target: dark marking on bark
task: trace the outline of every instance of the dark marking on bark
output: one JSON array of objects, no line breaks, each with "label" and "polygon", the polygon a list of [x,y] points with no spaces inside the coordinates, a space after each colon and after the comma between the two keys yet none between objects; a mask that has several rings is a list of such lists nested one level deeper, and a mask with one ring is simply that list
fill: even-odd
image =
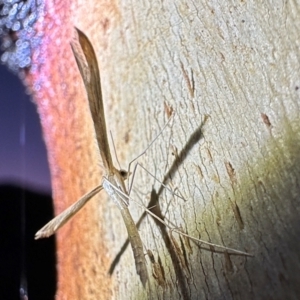
[{"label": "dark marking on bark", "polygon": [[231,164],[230,162],[225,162],[225,166],[230,179],[232,183],[233,184],[237,182],[235,170]]},{"label": "dark marking on bark", "polygon": [[174,156],[176,157],[174,158],[178,158],[178,150],[176,146],[171,144],[170,146],[171,150],[171,154]]},{"label": "dark marking on bark", "polygon": [[209,114],[205,114],[204,117],[203,124],[207,123],[206,122],[210,117],[210,115]]},{"label": "dark marking on bark", "polygon": [[193,71],[191,69],[191,81],[185,69],[184,68],[183,64],[181,61],[180,63],[183,74],[183,76],[186,82],[188,87],[188,91],[189,91],[191,97],[194,98],[195,87],[193,75]]},{"label": "dark marking on bark", "polygon": [[204,178],[203,173],[200,166],[196,164],[195,163],[196,170],[199,175],[200,179],[203,179]]},{"label": "dark marking on bark", "polygon": [[209,162],[212,163],[213,162],[213,158],[209,149],[210,148],[206,148],[209,159]]},{"label": "dark marking on bark", "polygon": [[185,236],[182,236],[184,243],[183,247],[186,248],[189,255],[193,254],[193,251],[191,246],[191,242],[189,238]]},{"label": "dark marking on bark", "polygon": [[161,261],[159,258],[160,263],[156,262],[153,254],[151,250],[149,249],[148,248],[147,253],[148,255],[152,265],[152,274],[154,278],[158,284],[160,286],[164,289],[166,288],[167,284],[166,285],[165,275],[161,262]]},{"label": "dark marking on bark", "polygon": [[266,193],[266,188],[264,184],[261,180],[258,180],[258,183],[261,188],[262,188],[264,193]]},{"label": "dark marking on bark", "polygon": [[166,114],[168,119],[170,119],[170,118],[173,114],[174,110],[172,106],[170,105],[165,101],[164,102],[164,110]]},{"label": "dark marking on bark", "polygon": [[261,113],[261,115],[263,122],[268,126],[266,127],[271,128],[272,125],[270,121],[268,116],[264,113]]},{"label": "dark marking on bark", "polygon": [[213,206],[215,209],[215,218],[217,226],[220,227],[222,223],[222,219],[220,214],[220,210],[218,205],[216,205],[216,201],[217,203],[221,200],[217,198],[219,198],[219,194],[216,190],[215,192],[212,198],[211,198],[213,205]]},{"label": "dark marking on bark", "polygon": [[[189,267],[189,261],[185,245],[184,241],[185,241],[183,237],[181,236],[179,236],[181,245],[182,252],[184,260],[185,266],[186,266],[186,270],[188,274],[188,278],[191,278],[192,275]],[[182,227],[181,230],[183,231]]]},{"label": "dark marking on bark", "polygon": [[227,272],[232,273],[233,273],[234,269],[233,268],[232,260],[231,262],[230,256],[227,251],[224,252],[225,262],[225,268]]},{"label": "dark marking on bark", "polygon": [[129,141],[130,140],[129,131],[127,131],[124,136],[124,142],[127,144]]},{"label": "dark marking on bark", "polygon": [[288,281],[282,272],[279,272],[278,277],[278,278],[282,285],[283,284],[287,284],[288,282]]},{"label": "dark marking on bark", "polygon": [[190,105],[194,113],[195,116],[196,113],[194,103],[195,102],[189,101],[189,105]]},{"label": "dark marking on bark", "polygon": [[224,60],[225,62],[225,57],[223,53],[221,51],[220,54],[223,62]]},{"label": "dark marking on bark", "polygon": [[216,251],[215,247],[211,245],[209,245],[210,252],[215,253]]},{"label": "dark marking on bark", "polygon": [[181,266],[185,271],[185,275],[189,278],[190,276],[190,272],[185,260],[183,253],[180,248],[179,244],[178,243],[174,237],[171,231],[170,233],[170,239],[173,245],[176,252],[178,258],[179,258]]},{"label": "dark marking on bark", "polygon": [[230,202],[233,204],[231,205],[234,213],[234,215],[236,219],[240,230],[243,230],[244,228],[244,224],[240,211],[239,207],[236,203],[235,201],[234,203]]},{"label": "dark marking on bark", "polygon": [[105,18],[101,23],[103,31],[106,32],[107,32],[110,27],[110,20],[107,18]]},{"label": "dark marking on bark", "polygon": [[287,270],[288,269],[286,265],[285,256],[285,255],[280,252],[279,251],[279,256],[283,266],[284,270]]}]

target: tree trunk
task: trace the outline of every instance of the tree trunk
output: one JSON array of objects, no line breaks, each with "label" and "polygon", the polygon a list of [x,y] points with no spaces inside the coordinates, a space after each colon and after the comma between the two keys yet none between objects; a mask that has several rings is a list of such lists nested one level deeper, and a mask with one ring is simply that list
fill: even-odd
[{"label": "tree trunk", "polygon": [[299,7],[292,1],[271,3],[236,2],[174,1],[128,2],[90,1],[70,3],[66,1],[46,5],[47,13],[40,26],[44,34],[44,44],[36,60],[40,68],[28,75],[27,82],[33,89],[44,130],[52,175],[53,193],[57,213],[101,182],[101,169],[85,92],[70,46],[73,26],[77,26],[90,38],[98,57],[100,67],[107,126],[112,133],[119,160],[123,168],[146,148],[174,112],[174,117],[158,139],[140,160],[145,168],[159,180],[167,182],[170,189],[181,195],[185,200],[174,196],[140,168],[135,177],[130,209],[137,222],[144,211],[137,203],[148,205],[150,200],[160,209],[165,218],[191,235],[211,242],[251,253],[253,257],[229,254],[221,250],[186,240],[155,222],[148,216],[142,218],[139,230],[146,250],[150,250],[153,256],[146,255],[150,284],[144,290],[136,273],[131,249],[128,245],[122,248],[127,238],[124,224],[118,210],[103,192],[93,200],[57,234],[59,280],[56,299],[296,299],[300,292],[299,194],[300,162],[299,103],[300,71],[299,67],[300,21]]}]

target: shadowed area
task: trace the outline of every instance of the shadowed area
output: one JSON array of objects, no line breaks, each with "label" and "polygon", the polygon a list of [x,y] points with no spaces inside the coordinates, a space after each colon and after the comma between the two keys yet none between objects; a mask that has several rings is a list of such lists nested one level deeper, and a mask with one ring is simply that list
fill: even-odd
[{"label": "shadowed area", "polygon": [[[183,148],[178,154],[175,159],[172,165],[164,177],[162,182],[165,186],[171,177],[175,174],[179,167],[184,161],[191,150],[200,140],[203,135],[202,131],[206,121],[207,121],[207,117],[204,120],[189,138],[187,142]],[[180,266],[179,260],[177,256],[169,236],[166,228],[164,224],[160,223],[157,219],[153,218],[154,221],[160,229],[166,246],[173,261],[176,273],[179,278],[183,277],[182,271],[179,266]],[[164,217],[161,212],[159,202],[159,198],[165,188],[162,184],[159,191],[152,190],[150,200],[147,208],[153,212],[157,216],[162,220],[164,220]],[[122,255],[126,249],[130,241],[127,239],[113,261],[109,270],[109,275],[113,274],[115,268],[119,262]],[[186,285],[179,281],[181,290],[183,294],[183,299],[188,299],[188,290]],[[147,212],[144,212],[137,223],[137,228],[139,228],[143,220],[146,216]]]},{"label": "shadowed area", "polygon": [[0,299],[11,300],[20,299],[20,288],[27,289],[29,300],[54,299],[56,287],[56,274],[55,239],[53,237],[39,241],[34,241],[34,235],[36,231],[50,219],[53,217],[53,211],[52,200],[49,195],[41,194],[26,190],[16,186],[6,184],[0,186],[0,199],[1,203],[0,218],[0,239],[1,243],[0,252]]}]

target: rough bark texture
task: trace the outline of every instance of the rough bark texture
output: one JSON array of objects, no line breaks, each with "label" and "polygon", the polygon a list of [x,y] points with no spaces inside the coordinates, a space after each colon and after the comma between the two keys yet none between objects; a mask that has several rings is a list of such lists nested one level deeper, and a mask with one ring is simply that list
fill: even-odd
[{"label": "rough bark texture", "polygon": [[[145,291],[137,278],[130,246],[120,253],[126,239],[126,231],[118,211],[105,195],[98,196],[58,234],[58,257],[59,285],[57,299],[246,299],[296,299],[300,292],[299,196],[300,158],[299,98],[300,88],[300,17],[299,6],[294,1],[256,2],[155,1],[131,2],[80,1],[71,5],[66,1],[57,1],[48,11],[43,24],[48,43],[44,50],[48,59],[36,74],[27,79],[33,85],[39,80],[35,95],[41,117],[51,165],[55,201],[58,212],[100,182],[101,175],[86,98],[69,44],[74,24],[91,39],[99,60],[108,128],[112,131],[119,159],[123,167],[146,147],[167,121],[171,110],[177,113],[162,135],[142,158],[143,165],[161,181],[167,175],[170,187],[182,195],[186,200],[174,197],[156,181],[141,170],[136,174],[132,198],[147,205],[150,199],[156,202],[158,193],[160,208],[166,218],[192,235],[212,242],[252,253],[254,258],[226,254],[183,239],[161,227],[148,216],[141,222],[140,231],[145,247],[153,252],[152,262],[147,255],[150,284]],[[130,207],[136,221],[144,211],[131,201]],[[111,277],[107,272],[119,253],[120,257]]]}]

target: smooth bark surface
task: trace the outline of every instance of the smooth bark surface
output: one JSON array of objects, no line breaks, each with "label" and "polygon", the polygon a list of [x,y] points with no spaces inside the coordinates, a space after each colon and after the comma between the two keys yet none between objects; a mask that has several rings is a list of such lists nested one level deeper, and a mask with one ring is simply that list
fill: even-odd
[{"label": "smooth bark surface", "polygon": [[[154,257],[147,255],[150,286],[144,290],[137,276],[130,246],[122,248],[126,240],[126,230],[115,204],[107,200],[104,193],[90,202],[85,209],[58,233],[58,262],[59,280],[58,299],[209,299],[296,299],[300,292],[299,194],[300,160],[299,100],[300,86],[300,11],[296,2],[289,1],[258,4],[254,1],[229,3],[197,1],[145,2],[131,2],[79,1],[71,4],[66,1],[52,5],[43,23],[47,43],[43,52],[47,60],[27,81],[35,88],[35,99],[40,113],[49,154],[57,213],[99,183],[101,170],[85,93],[69,43],[74,25],[84,32],[92,42],[99,60],[108,129],[112,132],[119,160],[123,168],[149,144],[167,121],[172,111],[176,114],[161,136],[141,159],[144,166],[159,180],[168,180],[168,185],[186,200],[175,197],[141,169],[136,173],[130,209],[137,222],[144,211],[134,201],[148,205],[150,200],[167,219],[193,236],[253,254],[253,258],[228,254],[183,239],[159,225],[148,216],[142,219],[139,229],[146,250],[151,250]],[[107,273],[113,268],[112,276]]]}]

